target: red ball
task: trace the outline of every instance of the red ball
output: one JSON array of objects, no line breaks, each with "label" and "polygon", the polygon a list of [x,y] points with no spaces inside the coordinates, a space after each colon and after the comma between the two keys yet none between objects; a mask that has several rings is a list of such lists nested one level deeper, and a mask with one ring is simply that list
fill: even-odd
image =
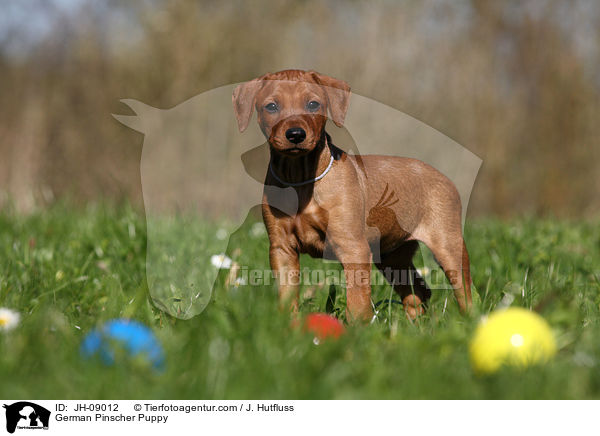
[{"label": "red ball", "polygon": [[345,331],[344,325],[336,318],[324,313],[314,313],[307,315],[304,326],[304,330],[313,333],[319,341],[332,338],[335,339],[339,338]]}]

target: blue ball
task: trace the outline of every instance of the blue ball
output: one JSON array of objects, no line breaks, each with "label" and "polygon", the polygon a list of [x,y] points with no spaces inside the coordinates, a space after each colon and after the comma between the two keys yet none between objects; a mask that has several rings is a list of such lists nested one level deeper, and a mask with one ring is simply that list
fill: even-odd
[{"label": "blue ball", "polygon": [[164,357],[162,348],[160,343],[150,329],[137,321],[125,319],[115,319],[107,322],[101,327],[90,332],[85,338],[81,346],[81,351],[84,356],[90,357],[98,354],[103,362],[109,365],[114,364],[115,360],[115,347],[122,348],[129,356],[136,357],[142,356],[150,362],[155,369],[162,369],[164,364]]}]

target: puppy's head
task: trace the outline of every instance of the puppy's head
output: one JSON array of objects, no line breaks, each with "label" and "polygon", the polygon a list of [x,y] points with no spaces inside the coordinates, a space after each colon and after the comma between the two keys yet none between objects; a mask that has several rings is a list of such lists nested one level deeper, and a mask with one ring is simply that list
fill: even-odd
[{"label": "puppy's head", "polygon": [[233,94],[233,104],[240,131],[244,131],[248,125],[254,109],[256,109],[259,126],[273,149],[279,153],[290,156],[301,156],[313,150],[323,136],[325,125],[328,115],[337,126],[342,127],[348,106],[350,95],[350,88],[346,82],[311,71],[287,70],[274,73],[270,73],[236,87]]}]

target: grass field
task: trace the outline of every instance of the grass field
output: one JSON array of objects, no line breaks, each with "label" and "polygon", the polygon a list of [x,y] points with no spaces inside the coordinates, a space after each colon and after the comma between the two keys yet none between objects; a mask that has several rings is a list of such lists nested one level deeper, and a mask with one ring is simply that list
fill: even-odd
[{"label": "grass field", "polygon": [[[479,296],[473,317],[460,316],[450,291],[434,291],[430,311],[416,323],[408,322],[398,304],[383,304],[375,324],[350,328],[341,340],[314,346],[311,336],[290,328],[290,318],[277,310],[275,287],[225,286],[222,273],[209,305],[200,315],[185,321],[168,316],[150,304],[145,274],[146,230],[144,217],[128,207],[91,206],[84,210],[71,210],[63,205],[24,217],[7,210],[0,214],[0,305],[21,312],[21,323],[13,330],[0,333],[0,398],[106,399],[111,398],[235,399],[242,398],[318,399],[425,399],[470,398],[475,399],[600,398],[600,222],[526,219],[508,221],[474,220],[467,223],[466,240],[471,254],[473,278]],[[493,376],[479,377],[472,373],[468,358],[468,344],[481,315],[506,304],[536,309],[547,319],[555,333],[560,352],[549,364],[522,371],[505,369]],[[166,368],[160,373],[138,361],[120,361],[114,367],[80,357],[79,348],[84,335],[105,320],[129,316],[151,326],[165,347]],[[248,223],[232,238],[230,254],[238,264],[267,268],[267,238]],[[343,315],[344,293],[340,287],[333,303],[328,301],[329,287],[303,287],[301,312],[328,311]],[[383,285],[374,287],[373,301],[389,299],[390,287]],[[201,229],[214,235],[222,225],[198,220]],[[303,266],[319,267],[319,261],[302,258]],[[206,268],[211,268],[210,255],[218,253],[206,253]]]}]

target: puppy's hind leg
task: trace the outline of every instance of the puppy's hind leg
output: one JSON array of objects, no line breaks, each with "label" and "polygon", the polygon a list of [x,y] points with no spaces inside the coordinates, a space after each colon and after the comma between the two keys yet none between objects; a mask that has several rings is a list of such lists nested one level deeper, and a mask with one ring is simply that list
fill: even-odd
[{"label": "puppy's hind leg", "polygon": [[428,300],[431,296],[431,292],[423,279],[416,270],[412,261],[415,253],[418,247],[418,241],[408,241],[395,250],[389,253],[382,254],[381,262],[376,265],[384,275],[388,281],[401,298],[405,312],[408,318],[413,320],[419,315],[423,314],[426,309]]},{"label": "puppy's hind leg", "polygon": [[467,313],[470,309],[472,305],[471,281],[469,257],[466,246],[461,232],[451,232],[443,233],[439,232],[435,237],[428,241],[423,241],[429,247],[438,263],[442,268],[453,288],[455,297],[462,313]]}]

